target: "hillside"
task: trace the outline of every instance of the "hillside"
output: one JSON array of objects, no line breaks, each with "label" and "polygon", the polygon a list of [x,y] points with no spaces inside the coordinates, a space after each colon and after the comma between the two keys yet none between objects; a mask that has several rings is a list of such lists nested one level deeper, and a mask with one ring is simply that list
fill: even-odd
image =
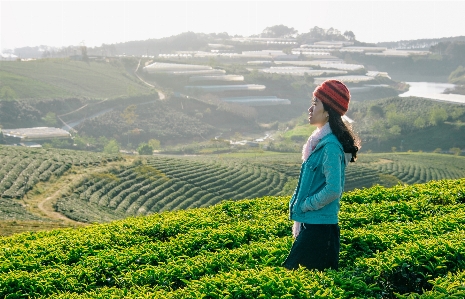
[{"label": "hillside", "polygon": [[42,59],[30,61],[0,61],[0,90],[4,87],[9,87],[14,93],[14,98],[19,99],[44,99],[78,97],[101,98],[110,98],[125,95],[133,95],[143,93],[149,93],[150,89],[133,75],[135,68],[131,70],[126,68],[124,64],[124,60],[82,62],[84,61],[74,61],[68,58],[60,59]]},{"label": "hillside", "polygon": [[378,187],[350,192],[343,196],[340,217],[341,235],[340,270],[319,272],[304,270],[289,271],[280,267],[291,247],[291,223],[287,218],[287,204],[290,197],[266,197],[235,202],[228,201],[211,207],[164,213],[81,228],[22,234],[10,237],[0,237],[2,266],[0,270],[0,296],[11,298],[44,297],[63,298],[151,297],[162,298],[352,298],[460,298],[463,294],[465,244],[462,228],[465,223],[465,180],[436,181],[423,185],[399,186],[389,189]]},{"label": "hillside", "polygon": [[456,104],[431,100],[426,98],[410,97],[390,97],[382,99],[360,102],[354,102],[348,114],[355,122],[353,126],[362,139],[362,151],[387,152],[393,149],[401,151],[433,151],[437,149],[447,151],[451,148],[465,148],[465,128],[462,124],[465,120],[465,106],[461,104]]},{"label": "hillside", "polygon": [[[301,164],[300,154],[252,151],[248,152],[193,156],[122,156],[82,151],[47,149],[34,149],[0,146],[1,159],[0,174],[0,199],[2,206],[0,213],[0,235],[8,235],[18,232],[80,225],[84,223],[106,222],[129,217],[161,213],[167,211],[207,207],[224,201],[273,195],[291,195],[296,186]],[[399,184],[412,184],[444,179],[457,179],[465,177],[465,157],[444,154],[422,153],[373,153],[359,155],[357,162],[349,165],[346,170],[345,192],[379,185],[389,187]]]}]

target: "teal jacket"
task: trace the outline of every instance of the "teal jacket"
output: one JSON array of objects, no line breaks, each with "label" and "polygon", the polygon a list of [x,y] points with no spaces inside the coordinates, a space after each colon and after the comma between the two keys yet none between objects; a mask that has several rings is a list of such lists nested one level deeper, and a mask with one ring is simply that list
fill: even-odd
[{"label": "teal jacket", "polygon": [[330,133],[321,139],[308,159],[302,163],[299,180],[294,193],[289,203],[289,219],[296,221],[311,224],[338,224],[338,214],[340,207],[340,199],[343,191],[345,179],[345,170],[346,164],[344,152],[342,146],[334,134]]}]

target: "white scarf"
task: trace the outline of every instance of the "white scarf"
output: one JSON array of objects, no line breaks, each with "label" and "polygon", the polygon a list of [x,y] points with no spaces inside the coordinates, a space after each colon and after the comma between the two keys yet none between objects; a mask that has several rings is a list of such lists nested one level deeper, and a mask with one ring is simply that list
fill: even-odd
[{"label": "white scarf", "polygon": [[311,154],[318,143],[321,139],[330,133],[332,133],[330,126],[328,121],[324,126],[313,131],[311,135],[308,139],[302,150],[302,158],[303,162],[305,162]]},{"label": "white scarf", "polygon": [[[312,153],[316,146],[322,138],[331,133],[332,133],[330,126],[328,121],[324,126],[313,131],[311,135],[308,139],[302,150],[302,159],[304,163],[309,157]],[[292,231],[294,238],[297,238],[300,232],[301,228],[301,223],[296,221],[294,221]]]}]

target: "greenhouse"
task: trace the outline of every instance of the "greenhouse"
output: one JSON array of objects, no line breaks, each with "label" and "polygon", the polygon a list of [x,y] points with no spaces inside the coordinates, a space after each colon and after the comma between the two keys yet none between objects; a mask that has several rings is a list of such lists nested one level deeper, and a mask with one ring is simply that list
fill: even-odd
[{"label": "greenhouse", "polygon": [[337,80],[341,81],[345,83],[356,83],[361,82],[374,80],[374,77],[367,76],[361,75],[348,75],[346,76],[324,77],[315,78],[314,81],[315,84],[320,84],[326,80],[331,79]]},{"label": "greenhouse", "polygon": [[337,69],[341,70],[352,71],[362,69],[364,69],[364,65],[352,64],[332,63],[323,63],[319,65],[323,68]]},{"label": "greenhouse", "polygon": [[291,104],[290,100],[286,99],[277,98],[276,96],[248,96],[244,97],[233,97],[221,98],[223,101],[231,103],[244,105],[251,106],[274,105],[287,105]]},{"label": "greenhouse", "polygon": [[165,63],[155,62],[143,68],[149,73],[162,73],[178,71],[184,71],[205,70],[212,70],[212,67],[205,65],[199,65],[183,64],[169,63]]},{"label": "greenhouse", "polygon": [[324,74],[329,74],[340,75],[347,74],[347,71],[337,70],[314,70],[308,67],[271,67],[269,68],[260,70],[261,72],[268,73],[287,75],[290,75],[303,76],[306,74],[310,76],[320,76]]},{"label": "greenhouse", "polygon": [[252,90],[263,90],[267,87],[265,85],[251,84],[247,84],[243,85],[214,85],[192,86],[185,86],[186,90],[187,89],[193,90],[198,89],[209,92],[216,92],[231,91]]},{"label": "greenhouse", "polygon": [[35,141],[40,140],[44,141],[58,138],[61,139],[65,138],[66,139],[71,137],[70,133],[62,129],[51,127],[35,127],[31,128],[4,129],[3,130],[3,134],[4,138],[7,143],[16,143],[28,141]]},{"label": "greenhouse", "polygon": [[190,83],[191,82],[206,81],[244,81],[244,76],[240,75],[218,75],[216,76],[193,76],[189,78]]}]

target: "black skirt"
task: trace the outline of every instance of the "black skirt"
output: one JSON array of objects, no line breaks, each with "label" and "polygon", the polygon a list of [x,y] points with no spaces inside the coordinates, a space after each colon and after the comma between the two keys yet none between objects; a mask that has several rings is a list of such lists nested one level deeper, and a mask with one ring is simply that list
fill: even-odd
[{"label": "black skirt", "polygon": [[337,270],[338,268],[338,264],[340,244],[340,229],[338,224],[301,224],[302,226],[300,233],[294,242],[288,256],[282,265],[288,269],[297,269],[300,265],[310,269],[316,269],[321,271],[329,268]]}]

